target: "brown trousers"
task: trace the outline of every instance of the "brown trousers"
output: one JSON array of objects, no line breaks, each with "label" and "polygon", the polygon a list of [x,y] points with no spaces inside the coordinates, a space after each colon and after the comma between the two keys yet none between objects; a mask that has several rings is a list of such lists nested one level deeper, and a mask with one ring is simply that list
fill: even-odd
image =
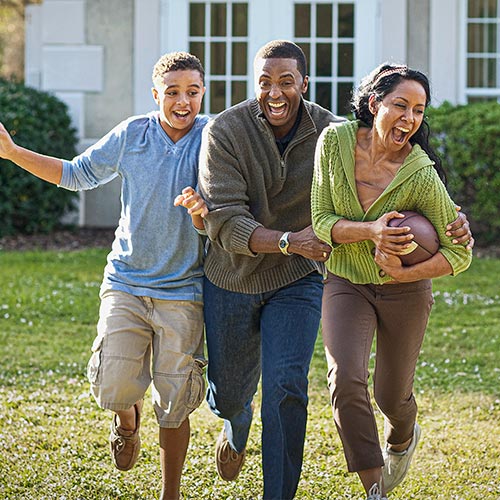
[{"label": "brown trousers", "polygon": [[352,472],[383,466],[383,462],[376,422],[368,388],[369,373],[368,368],[373,338],[376,330],[376,351],[374,375],[374,398],[385,419],[385,440],[392,444],[401,444],[412,437],[417,411],[417,407],[413,393],[413,384],[416,365],[433,302],[431,279],[411,283],[376,285],[358,285],[329,273],[324,286],[322,313],[322,332],[328,366],[328,381],[334,418],[343,446],[348,468]]}]

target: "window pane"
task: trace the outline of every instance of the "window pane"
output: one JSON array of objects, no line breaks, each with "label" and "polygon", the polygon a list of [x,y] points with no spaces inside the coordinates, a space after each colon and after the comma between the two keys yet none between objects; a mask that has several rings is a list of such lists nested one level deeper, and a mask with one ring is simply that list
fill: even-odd
[{"label": "window pane", "polygon": [[484,52],[495,53],[497,50],[497,31],[498,27],[497,24],[488,24],[470,23],[468,26],[468,46],[467,51],[470,53]]},{"label": "window pane", "polygon": [[331,96],[332,84],[327,82],[320,82],[316,84],[316,102],[323,107],[329,110],[333,109],[332,108],[332,103]]},{"label": "window pane", "polygon": [[490,102],[495,103],[499,100],[498,99],[497,97],[490,97],[484,96],[486,97],[474,96],[470,96],[467,101],[469,102],[467,103],[486,102]]},{"label": "window pane", "polygon": [[201,3],[190,3],[190,36],[204,36],[205,32],[205,5]]},{"label": "window pane", "polygon": [[[305,55],[306,60],[306,64],[309,64],[310,58],[310,44],[308,43],[299,43],[298,45],[300,46],[303,51]],[[309,73],[309,69],[306,69],[306,73]]]},{"label": "window pane", "polygon": [[317,55],[316,64],[316,76],[332,76],[332,44],[322,44],[318,43],[316,47],[316,57]]},{"label": "window pane", "polygon": [[353,76],[354,72],[354,45],[351,43],[338,43],[338,65],[337,72],[338,76]]},{"label": "window pane", "polygon": [[226,72],[226,47],[225,43],[219,42],[212,42],[210,45],[211,50],[210,59],[211,65],[210,70],[211,74],[218,75],[224,75]]},{"label": "window pane", "polygon": [[232,32],[233,36],[247,36],[248,32],[247,28],[248,10],[248,4],[244,3],[238,3],[232,5],[233,11],[232,28]]},{"label": "window pane", "polygon": [[468,87],[478,87],[493,88],[497,86],[497,63],[496,59],[486,59],[483,58],[479,59],[468,59],[468,66],[467,75],[468,73],[467,84]]},{"label": "window pane", "polygon": [[476,17],[474,18],[483,17],[497,17],[497,0],[468,0],[468,17]]},{"label": "window pane", "polygon": [[237,103],[241,102],[247,98],[247,86],[246,82],[241,82],[232,82],[231,89],[231,105],[237,104]]},{"label": "window pane", "polygon": [[247,42],[236,42],[232,44],[232,75],[247,75]]},{"label": "window pane", "polygon": [[311,35],[310,29],[311,19],[311,9],[309,4],[295,4],[295,37],[310,37]]},{"label": "window pane", "polygon": [[339,22],[338,31],[339,37],[354,37],[354,4],[339,4],[338,9],[338,24]]},{"label": "window pane", "polygon": [[220,3],[216,3],[211,5],[211,36],[226,36],[226,4]]},{"label": "window pane", "polygon": [[209,112],[214,114],[223,111],[225,108],[225,93],[226,83],[222,81],[212,81],[210,84],[210,108]]},{"label": "window pane", "polygon": [[190,42],[189,49],[190,53],[191,53],[199,58],[203,66],[205,67],[205,46],[203,42]]},{"label": "window pane", "polygon": [[351,98],[353,85],[350,83],[342,82],[338,83],[337,90],[337,108],[336,112],[341,115],[346,116],[351,112],[350,105]]},{"label": "window pane", "polygon": [[317,4],[316,18],[317,22],[317,37],[332,37],[332,4]]}]

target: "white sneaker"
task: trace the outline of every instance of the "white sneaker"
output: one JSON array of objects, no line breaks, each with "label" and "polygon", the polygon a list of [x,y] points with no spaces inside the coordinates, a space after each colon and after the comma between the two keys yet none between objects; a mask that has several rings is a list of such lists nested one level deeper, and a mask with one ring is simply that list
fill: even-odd
[{"label": "white sneaker", "polygon": [[367,500],[388,500],[386,496],[382,497],[381,494],[381,489],[379,484],[378,483],[374,483],[369,490]]},{"label": "white sneaker", "polygon": [[407,449],[401,452],[396,452],[389,449],[387,443],[383,451],[384,465],[382,472],[384,485],[387,492],[391,491],[402,482],[406,475],[410,466],[412,458],[421,435],[421,427],[416,423],[415,425],[413,437],[409,446]]}]

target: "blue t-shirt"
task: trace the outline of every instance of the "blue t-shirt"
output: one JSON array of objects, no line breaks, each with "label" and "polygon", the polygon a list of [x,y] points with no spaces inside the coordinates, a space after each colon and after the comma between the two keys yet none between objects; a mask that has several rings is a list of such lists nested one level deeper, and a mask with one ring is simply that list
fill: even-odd
[{"label": "blue t-shirt", "polygon": [[203,249],[203,239],[195,230],[185,208],[173,206],[174,198],[187,186],[197,187],[198,161],[202,131],[208,120],[207,116],[197,116],[191,130],[175,144],[160,126],[159,112],[152,112],[146,115],[132,117],[119,124],[98,142],[71,161],[64,161],[60,186],[72,190],[92,189],[118,176],[122,178],[121,199],[121,214],[111,251],[108,255],[101,292],[110,289],[119,290],[138,296],[145,296],[167,300],[202,301]]}]

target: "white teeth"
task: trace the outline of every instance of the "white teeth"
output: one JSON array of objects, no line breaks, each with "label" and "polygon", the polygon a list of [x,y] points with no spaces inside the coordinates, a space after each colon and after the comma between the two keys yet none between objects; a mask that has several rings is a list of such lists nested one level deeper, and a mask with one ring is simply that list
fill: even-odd
[{"label": "white teeth", "polygon": [[286,104],[282,102],[279,103],[269,102],[269,106],[275,108],[280,108],[284,106]]},{"label": "white teeth", "polygon": [[396,127],[396,129],[397,129],[404,133],[407,133],[411,130],[401,127]]},{"label": "white teeth", "polygon": [[188,113],[188,111],[176,111],[176,115],[177,114],[181,116],[186,116]]}]

